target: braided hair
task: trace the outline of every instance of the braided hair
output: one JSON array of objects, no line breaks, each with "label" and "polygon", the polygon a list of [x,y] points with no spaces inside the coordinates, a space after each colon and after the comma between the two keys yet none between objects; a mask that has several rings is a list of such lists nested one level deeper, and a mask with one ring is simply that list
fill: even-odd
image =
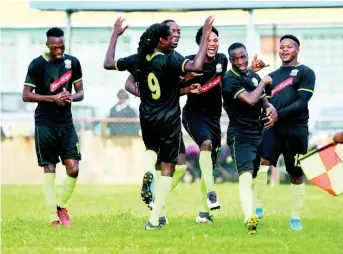
[{"label": "braided hair", "polygon": [[167,39],[170,34],[170,28],[165,24],[164,24],[157,23],[152,25],[144,32],[140,38],[139,45],[137,51],[137,67],[141,70],[146,62],[146,56],[153,53],[159,42],[160,38],[162,38]]}]

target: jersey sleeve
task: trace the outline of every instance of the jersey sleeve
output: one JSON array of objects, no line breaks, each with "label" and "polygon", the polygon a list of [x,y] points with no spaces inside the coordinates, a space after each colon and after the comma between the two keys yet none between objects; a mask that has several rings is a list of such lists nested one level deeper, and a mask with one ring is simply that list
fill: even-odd
[{"label": "jersey sleeve", "polygon": [[[260,99],[267,98],[268,98],[267,92],[266,89],[267,88],[266,86],[262,93],[260,97]],[[258,84],[261,82],[261,78],[260,77],[256,72],[255,75],[254,75],[257,80]]]},{"label": "jersey sleeve", "polygon": [[315,74],[313,70],[309,69],[304,75],[302,80],[299,86],[298,92],[308,92],[312,94],[313,94],[315,85],[316,78]]},{"label": "jersey sleeve", "polygon": [[168,74],[173,75],[184,76],[185,74],[185,65],[189,59],[187,59],[180,55],[176,54],[169,54],[167,57],[166,61],[167,71]]},{"label": "jersey sleeve", "polygon": [[225,54],[221,54],[221,59],[222,69],[222,73],[225,74],[227,72],[228,60]]},{"label": "jersey sleeve", "polygon": [[238,79],[235,78],[227,75],[223,77],[222,84],[222,88],[223,92],[230,96],[231,98],[236,99],[239,94],[245,91],[246,91],[245,88],[242,87]]},{"label": "jersey sleeve", "polygon": [[73,83],[76,83],[82,80],[83,76],[82,78],[82,70],[81,65],[78,59],[76,58],[75,58],[73,66],[73,78],[72,76]]},{"label": "jersey sleeve", "polygon": [[24,82],[24,86],[28,86],[34,88],[36,88],[36,84],[37,86],[35,79],[36,67],[34,63],[35,62],[31,62],[28,68],[27,74]]},{"label": "jersey sleeve", "polygon": [[127,57],[121,58],[115,61],[115,70],[122,71],[127,71],[125,70],[131,71],[133,70],[136,63],[136,54],[135,54]]}]

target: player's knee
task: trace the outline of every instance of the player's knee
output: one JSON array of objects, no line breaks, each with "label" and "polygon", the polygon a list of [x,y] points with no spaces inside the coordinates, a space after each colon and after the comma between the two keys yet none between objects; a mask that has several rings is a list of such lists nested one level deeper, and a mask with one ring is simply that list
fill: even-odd
[{"label": "player's knee", "polygon": [[79,170],[79,166],[78,161],[71,160],[67,160],[65,164],[66,166],[67,175],[70,177],[74,178],[78,177]]},{"label": "player's knee", "polygon": [[44,166],[44,173],[55,173],[56,169],[56,165],[48,165]]},{"label": "player's knee", "polygon": [[288,170],[288,173],[291,183],[297,185],[302,184],[304,181],[303,172],[301,168],[297,166],[293,166],[293,170]]},{"label": "player's knee", "polygon": [[210,140],[206,140],[202,143],[201,148],[201,150],[204,151],[212,151],[212,141]]},{"label": "player's knee", "polygon": [[67,168],[67,173],[69,177],[76,178],[78,177],[79,170],[78,166],[72,166],[74,167]]},{"label": "player's knee", "polygon": [[262,157],[261,164],[261,165],[266,166],[271,166],[272,163],[270,163],[272,162],[266,159],[263,159]]}]

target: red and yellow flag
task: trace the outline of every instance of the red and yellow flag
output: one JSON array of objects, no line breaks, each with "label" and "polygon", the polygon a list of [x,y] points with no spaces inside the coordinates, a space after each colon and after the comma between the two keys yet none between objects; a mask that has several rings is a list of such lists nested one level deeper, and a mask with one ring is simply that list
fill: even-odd
[{"label": "red and yellow flag", "polygon": [[338,144],[330,143],[309,153],[302,157],[299,161],[304,173],[310,182],[313,184],[335,196],[339,195],[343,193],[343,144]]}]

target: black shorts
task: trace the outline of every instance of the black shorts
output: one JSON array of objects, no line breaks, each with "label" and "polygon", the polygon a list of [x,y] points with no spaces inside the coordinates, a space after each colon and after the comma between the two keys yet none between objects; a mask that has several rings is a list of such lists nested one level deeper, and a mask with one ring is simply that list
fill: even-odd
[{"label": "black shorts", "polygon": [[286,168],[287,172],[291,175],[295,177],[299,177],[303,175],[303,173],[297,162],[296,157],[300,154],[306,154],[308,149],[308,128],[305,126],[280,126],[280,127],[269,129],[264,129],[262,133],[263,138],[259,154],[260,152],[261,157],[267,160],[271,161],[272,165],[276,166],[277,162],[279,158],[280,154],[283,154]]},{"label": "black shorts", "polygon": [[181,124],[180,122],[176,124],[167,126],[160,124],[152,123],[141,118],[140,120],[143,140],[147,150],[153,150],[159,155],[159,159],[163,162],[168,163],[175,163],[177,162],[180,150],[181,140],[182,135],[181,130]]},{"label": "black shorts", "polygon": [[227,143],[231,151],[231,155],[236,169],[239,174],[245,171],[253,171],[253,175],[255,176],[257,171],[260,164],[260,158],[258,155],[258,148],[261,143],[262,137],[259,135],[254,135],[248,136],[239,135],[235,136],[228,136]]},{"label": "black shorts", "polygon": [[52,165],[59,163],[61,158],[63,165],[65,159],[81,160],[80,146],[77,134],[75,130],[74,125],[70,125],[66,126],[61,126],[57,127],[51,126],[35,126],[35,144],[37,157],[39,166]]},{"label": "black shorts", "polygon": [[217,118],[209,118],[205,116],[198,113],[188,113],[187,111],[183,110],[182,122],[185,129],[197,145],[201,148],[202,143],[207,140],[211,140],[212,144],[212,156],[211,154],[213,166],[215,166],[217,158],[218,153],[221,146],[221,135],[220,118],[216,119]]}]

